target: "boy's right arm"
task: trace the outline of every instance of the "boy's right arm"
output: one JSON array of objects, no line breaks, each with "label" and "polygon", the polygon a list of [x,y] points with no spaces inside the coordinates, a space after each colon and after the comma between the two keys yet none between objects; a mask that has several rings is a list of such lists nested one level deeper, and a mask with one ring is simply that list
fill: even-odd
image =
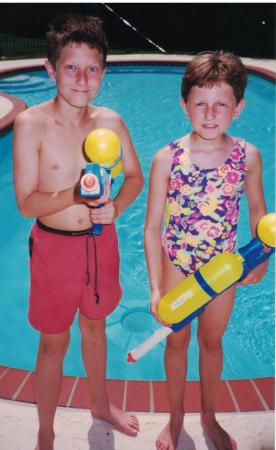
[{"label": "boy's right arm", "polygon": [[64,190],[55,192],[39,192],[39,159],[43,124],[36,119],[31,111],[27,110],[17,116],[14,126],[13,151],[13,162],[14,186],[17,204],[20,211],[25,217],[38,217],[52,214],[67,208],[75,203],[74,186]]},{"label": "boy's right arm", "polygon": [[149,180],[149,186],[148,199],[144,238],[145,252],[149,276],[151,292],[151,311],[157,321],[160,321],[157,311],[157,306],[161,297],[162,275],[162,246],[161,235],[165,204],[167,195],[168,183],[170,172],[170,156],[167,148],[157,153],[152,165]]}]

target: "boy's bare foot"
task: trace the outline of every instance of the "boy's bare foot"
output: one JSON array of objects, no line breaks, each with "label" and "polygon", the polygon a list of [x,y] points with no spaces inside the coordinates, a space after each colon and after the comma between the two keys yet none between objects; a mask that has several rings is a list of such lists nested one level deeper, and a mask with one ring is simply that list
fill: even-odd
[{"label": "boy's bare foot", "polygon": [[213,442],[217,449],[218,450],[237,450],[237,444],[235,440],[221,427],[217,421],[214,416],[210,417],[205,416],[201,414],[201,424],[203,429]]},{"label": "boy's bare foot", "polygon": [[183,425],[183,421],[184,413],[180,414],[176,417],[171,419],[159,435],[156,441],[156,449],[159,450],[175,450],[177,446],[178,441]]},{"label": "boy's bare foot", "polygon": [[38,440],[35,450],[54,450],[54,437],[55,439],[54,433],[51,433],[50,435],[39,432],[38,435]]},{"label": "boy's bare foot", "polygon": [[137,436],[139,429],[139,423],[137,417],[128,412],[124,412],[113,405],[110,405],[110,409],[107,411],[98,411],[92,410],[92,416],[95,418],[107,421],[117,429],[117,430],[130,436]]}]

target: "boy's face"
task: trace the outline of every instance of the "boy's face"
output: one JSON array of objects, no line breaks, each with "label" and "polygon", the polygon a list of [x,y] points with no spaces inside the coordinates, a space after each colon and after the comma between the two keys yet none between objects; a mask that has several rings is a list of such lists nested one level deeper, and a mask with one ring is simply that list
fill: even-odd
[{"label": "boy's face", "polygon": [[64,101],[72,106],[79,108],[86,107],[90,101],[94,99],[98,92],[103,77],[105,72],[102,61],[102,54],[95,48],[90,48],[86,43],[68,43],[61,51],[60,55],[54,68],[48,60],[46,63],[46,68],[51,79],[56,80],[57,90],[57,96]]},{"label": "boy's face", "polygon": [[244,106],[245,101],[243,99],[237,104],[233,89],[231,86],[224,82],[210,87],[203,87],[193,86],[189,95],[188,101],[186,104],[182,99],[182,105],[186,114],[188,117],[195,132],[204,139],[210,140],[217,139],[228,129],[233,119],[238,117]]}]

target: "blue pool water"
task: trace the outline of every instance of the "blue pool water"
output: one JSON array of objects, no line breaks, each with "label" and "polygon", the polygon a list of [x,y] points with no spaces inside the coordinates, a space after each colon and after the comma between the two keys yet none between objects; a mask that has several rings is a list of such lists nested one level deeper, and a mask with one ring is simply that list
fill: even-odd
[{"label": "blue pool water", "polygon": [[[146,184],[142,194],[118,221],[117,226],[120,240],[121,262],[121,281],[124,291],[122,300],[118,308],[107,320],[108,351],[108,377],[118,379],[164,379],[163,355],[164,344],[159,345],[133,366],[125,362],[127,352],[145,339],[157,326],[148,311],[149,289],[143,247],[143,232],[149,169],[154,153],[171,140],[184,134],[190,130],[179,103],[183,67],[163,66],[115,66],[109,68],[95,103],[106,105],[119,112],[127,124],[142,165],[146,180]],[[13,189],[11,151],[12,132],[1,136],[0,167],[0,191],[1,217],[0,228],[1,262],[0,281],[1,291],[0,314],[0,364],[33,370],[38,344],[38,334],[29,325],[27,319],[28,295],[28,263],[27,242],[32,220],[21,217],[16,208]],[[225,358],[223,378],[230,379],[270,376],[274,375],[274,257],[270,263],[269,272],[261,283],[255,286],[239,288],[233,313],[224,340]],[[242,137],[256,144],[261,151],[264,167],[264,188],[269,210],[273,212],[275,201],[274,193],[275,101],[274,83],[250,73],[246,99],[247,105],[239,120],[234,122],[229,133]],[[47,100],[55,94],[55,88],[44,71],[34,71],[0,78],[0,91],[6,92],[25,100],[29,106]],[[65,373],[71,375],[85,375],[81,360],[79,332],[75,321],[71,331],[71,343],[65,362]],[[190,380],[198,379],[198,351],[195,334],[197,325],[195,320],[192,325],[193,337],[189,352],[189,367],[188,376]],[[246,201],[242,200],[239,231],[239,246],[247,243],[250,239]],[[120,186],[121,176],[116,179],[115,190]]]}]

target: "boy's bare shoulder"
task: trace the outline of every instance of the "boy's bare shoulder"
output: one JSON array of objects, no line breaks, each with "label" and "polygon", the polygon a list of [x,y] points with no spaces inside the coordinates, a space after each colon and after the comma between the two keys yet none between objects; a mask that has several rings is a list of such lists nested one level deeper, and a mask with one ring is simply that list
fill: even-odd
[{"label": "boy's bare shoulder", "polygon": [[23,127],[30,130],[34,128],[36,129],[44,125],[47,121],[51,119],[51,102],[46,102],[41,104],[30,107],[25,110],[21,112],[16,116],[15,123],[16,128]]},{"label": "boy's bare shoulder", "polygon": [[105,107],[97,107],[93,106],[95,107],[91,107],[90,114],[91,118],[95,121],[95,126],[104,127],[110,127],[110,128],[122,125],[123,121],[120,115],[115,111],[109,108]]}]

